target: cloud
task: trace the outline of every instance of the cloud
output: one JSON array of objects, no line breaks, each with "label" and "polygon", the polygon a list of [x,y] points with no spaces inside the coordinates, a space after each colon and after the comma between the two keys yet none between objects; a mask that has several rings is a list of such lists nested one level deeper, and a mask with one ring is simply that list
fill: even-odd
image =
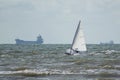
[{"label": "cloud", "polygon": [[32,3],[21,0],[9,0],[11,1],[7,0],[3,1],[4,0],[0,1],[0,10],[3,11],[11,11],[12,13],[12,11],[16,12],[19,11],[17,12],[22,11],[29,11],[34,9],[33,5],[32,4]]}]

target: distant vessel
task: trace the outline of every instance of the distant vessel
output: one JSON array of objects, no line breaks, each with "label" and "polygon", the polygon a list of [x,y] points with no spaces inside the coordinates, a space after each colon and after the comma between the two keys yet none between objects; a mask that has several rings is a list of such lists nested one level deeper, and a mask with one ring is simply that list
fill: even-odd
[{"label": "distant vessel", "polygon": [[79,55],[81,53],[85,53],[87,50],[85,41],[83,31],[81,27],[80,29],[80,25],[81,21],[79,21],[79,23],[74,37],[71,48],[66,50],[66,53],[64,54],[73,55]]},{"label": "distant vessel", "polygon": [[100,45],[113,45],[114,43],[114,41],[112,40],[110,41],[105,43],[101,42],[100,41]]},{"label": "distant vessel", "polygon": [[26,41],[19,39],[15,39],[17,45],[18,44],[42,44],[43,43],[43,39],[41,35],[38,36],[36,41]]}]

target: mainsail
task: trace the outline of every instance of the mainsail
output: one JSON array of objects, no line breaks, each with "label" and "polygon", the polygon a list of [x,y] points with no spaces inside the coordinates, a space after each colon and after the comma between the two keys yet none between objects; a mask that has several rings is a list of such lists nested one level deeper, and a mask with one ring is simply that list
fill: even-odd
[{"label": "mainsail", "polygon": [[86,45],[83,32],[82,28],[80,26],[81,21],[79,21],[79,23],[74,37],[71,49],[77,51],[84,52],[82,51],[87,51]]}]

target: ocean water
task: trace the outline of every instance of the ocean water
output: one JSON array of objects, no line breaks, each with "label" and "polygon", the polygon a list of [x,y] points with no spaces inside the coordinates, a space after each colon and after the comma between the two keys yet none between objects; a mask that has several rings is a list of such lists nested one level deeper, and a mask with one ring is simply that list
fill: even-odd
[{"label": "ocean water", "polygon": [[119,44],[109,45],[99,45],[91,44],[87,45],[88,51],[86,54],[77,55],[77,56],[70,55],[66,55],[64,54],[66,50],[67,49],[71,46],[67,44],[52,44],[32,45],[25,45],[5,44],[0,44],[0,80],[120,80],[120,46]]}]

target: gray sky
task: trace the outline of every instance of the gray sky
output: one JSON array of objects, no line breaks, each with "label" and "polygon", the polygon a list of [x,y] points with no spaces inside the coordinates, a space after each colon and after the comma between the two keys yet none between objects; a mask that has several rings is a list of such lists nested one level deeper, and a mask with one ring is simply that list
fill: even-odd
[{"label": "gray sky", "polygon": [[72,40],[75,33],[76,28],[78,24],[78,21],[81,20],[81,26],[83,27],[85,38],[87,43],[99,43],[100,41],[105,42],[109,42],[107,41],[113,40],[117,43],[120,43],[120,36],[119,38],[120,32],[120,0],[0,0],[0,44],[12,43],[14,44],[15,43],[14,39],[18,38],[26,40],[36,40],[36,38],[40,33],[44,39],[45,43],[59,43],[68,44],[72,43]]}]

